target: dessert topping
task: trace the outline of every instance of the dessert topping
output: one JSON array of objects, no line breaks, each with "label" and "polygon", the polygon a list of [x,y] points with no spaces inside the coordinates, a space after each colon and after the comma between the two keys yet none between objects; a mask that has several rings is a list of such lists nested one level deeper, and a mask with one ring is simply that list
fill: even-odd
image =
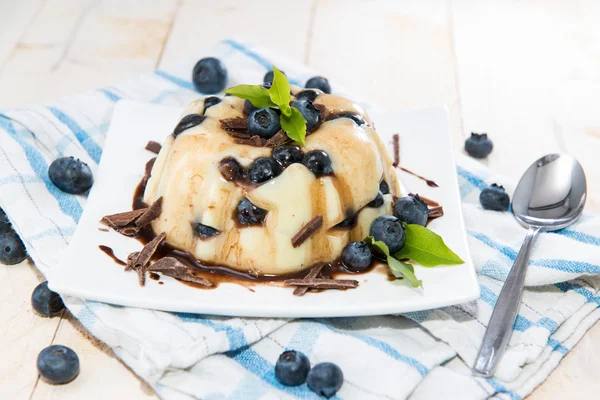
[{"label": "dessert topping", "polygon": [[296,248],[300,246],[305,241],[315,232],[322,226],[323,222],[323,216],[316,216],[305,225],[292,237],[291,242],[293,247]]},{"label": "dessert topping", "polygon": [[160,151],[162,147],[158,142],[154,141],[149,141],[145,147],[145,149],[156,154],[158,154]]}]

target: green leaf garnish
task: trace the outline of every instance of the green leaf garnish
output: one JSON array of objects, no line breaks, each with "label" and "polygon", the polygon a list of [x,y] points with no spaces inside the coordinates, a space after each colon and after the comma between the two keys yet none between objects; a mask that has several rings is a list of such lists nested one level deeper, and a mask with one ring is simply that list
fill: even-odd
[{"label": "green leaf garnish", "polygon": [[280,119],[281,127],[291,139],[299,143],[303,146],[305,146],[306,126],[306,121],[298,109],[291,107],[290,110],[290,116],[283,115],[283,110]]},{"label": "green leaf garnish", "polygon": [[440,265],[446,265],[461,264],[465,262],[449,248],[440,236],[423,226],[412,224],[405,225],[406,235],[406,240],[403,248],[393,256],[398,259],[402,259],[407,258],[427,267],[432,267]]},{"label": "green leaf garnish", "polygon": [[285,75],[280,71],[273,65],[272,67],[273,69],[274,77],[271,88],[268,91],[271,100],[281,111],[282,115],[291,116],[291,108],[289,104],[291,100],[290,85]]},{"label": "green leaf garnish", "polygon": [[259,108],[275,107],[275,105],[272,101],[268,90],[262,86],[252,85],[237,85],[226,90],[225,93],[230,94],[243,99],[248,100],[256,107]]},{"label": "green leaf garnish", "polygon": [[404,277],[410,282],[413,287],[422,287],[422,281],[417,279],[416,275],[414,273],[414,267],[410,264],[401,261],[391,255],[390,255],[388,246],[383,242],[374,240],[373,236],[367,236],[365,241],[373,251],[377,252],[386,256],[388,265],[393,275],[397,277]]}]

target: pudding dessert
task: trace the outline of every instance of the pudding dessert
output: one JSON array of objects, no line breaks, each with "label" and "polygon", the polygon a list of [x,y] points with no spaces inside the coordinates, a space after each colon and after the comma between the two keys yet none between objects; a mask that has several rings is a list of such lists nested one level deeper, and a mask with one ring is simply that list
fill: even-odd
[{"label": "pudding dessert", "polygon": [[307,131],[304,146],[292,141],[278,126],[278,110],[271,108],[256,109],[249,101],[235,96],[210,97],[192,102],[186,109],[182,120],[164,142],[152,169],[142,198],[146,204],[153,204],[162,197],[162,207],[159,217],[150,222],[154,234],[165,233],[165,242],[172,247],[187,252],[204,264],[223,266],[255,276],[275,276],[299,273],[319,263],[328,263],[340,258],[344,249],[350,242],[363,240],[368,235],[373,220],[380,216],[393,214],[393,199],[401,196],[395,168],[369,117],[362,108],[347,99],[312,89],[303,89],[291,86],[292,104],[305,116]]}]

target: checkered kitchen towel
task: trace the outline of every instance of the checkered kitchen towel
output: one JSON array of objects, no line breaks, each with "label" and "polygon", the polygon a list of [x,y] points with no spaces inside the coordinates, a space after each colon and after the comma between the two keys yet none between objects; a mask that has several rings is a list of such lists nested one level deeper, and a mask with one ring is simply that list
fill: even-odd
[{"label": "checkered kitchen towel", "polygon": [[[600,254],[600,219],[586,214],[575,226],[558,232],[541,234],[533,253],[524,298],[509,347],[494,379],[474,378],[467,367],[472,364],[496,299],[525,233],[509,213],[483,211],[477,202],[480,190],[494,181],[506,185],[511,194],[515,183],[492,174],[470,159],[459,158],[458,172],[471,253],[479,274],[481,299],[467,304],[398,316],[300,320],[232,318],[155,311],[120,307],[68,297],[64,302],[86,328],[114,349],[115,353],[165,399],[244,399],[315,398],[306,386],[287,388],[275,381],[273,366],[283,349],[297,349],[307,354],[313,363],[333,361],[342,367],[346,380],[336,397],[348,399],[480,399],[490,397],[518,399],[525,396],[541,383],[600,316],[598,289],[600,285]],[[156,71],[132,81],[60,100],[47,106],[36,105],[18,109],[0,110],[0,206],[6,211],[39,269],[51,280],[52,271],[75,228],[86,201],[85,197],[65,194],[54,187],[47,177],[48,164],[58,156],[71,155],[81,158],[96,170],[115,103],[123,98],[162,104],[183,105],[197,96],[189,79],[195,58],[167,69]],[[225,40],[210,53],[224,61],[230,72],[230,84],[259,81],[273,62],[285,71],[294,83],[302,83],[314,74],[304,67],[261,48]]]}]

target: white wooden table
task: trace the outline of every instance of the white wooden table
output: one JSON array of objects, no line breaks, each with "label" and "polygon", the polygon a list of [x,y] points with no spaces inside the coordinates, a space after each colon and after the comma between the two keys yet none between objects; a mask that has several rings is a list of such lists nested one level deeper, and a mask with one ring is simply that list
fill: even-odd
[{"label": "white wooden table", "polygon": [[[496,148],[486,164],[516,180],[533,159],[548,152],[563,151],[575,155],[586,168],[590,193],[587,211],[600,211],[600,66],[600,3],[594,0],[506,1],[481,0],[399,1],[299,0],[291,2],[272,0],[246,2],[230,0],[101,0],[0,0],[0,107],[11,107],[46,100],[128,79],[207,48],[219,40],[232,37],[263,44],[309,66],[376,103],[387,104],[391,108],[416,108],[447,103],[457,151],[470,131],[490,133]],[[120,363],[103,344],[89,337],[67,312],[61,318],[45,319],[35,316],[30,307],[30,294],[38,281],[44,280],[34,266],[26,264],[0,268],[0,399],[105,399],[109,398],[156,399],[156,395]],[[600,324],[595,326],[530,399],[597,398],[600,391]],[[81,375],[69,385],[53,387],[37,380],[35,360],[40,350],[52,343],[66,344],[78,352],[82,366]]]}]

